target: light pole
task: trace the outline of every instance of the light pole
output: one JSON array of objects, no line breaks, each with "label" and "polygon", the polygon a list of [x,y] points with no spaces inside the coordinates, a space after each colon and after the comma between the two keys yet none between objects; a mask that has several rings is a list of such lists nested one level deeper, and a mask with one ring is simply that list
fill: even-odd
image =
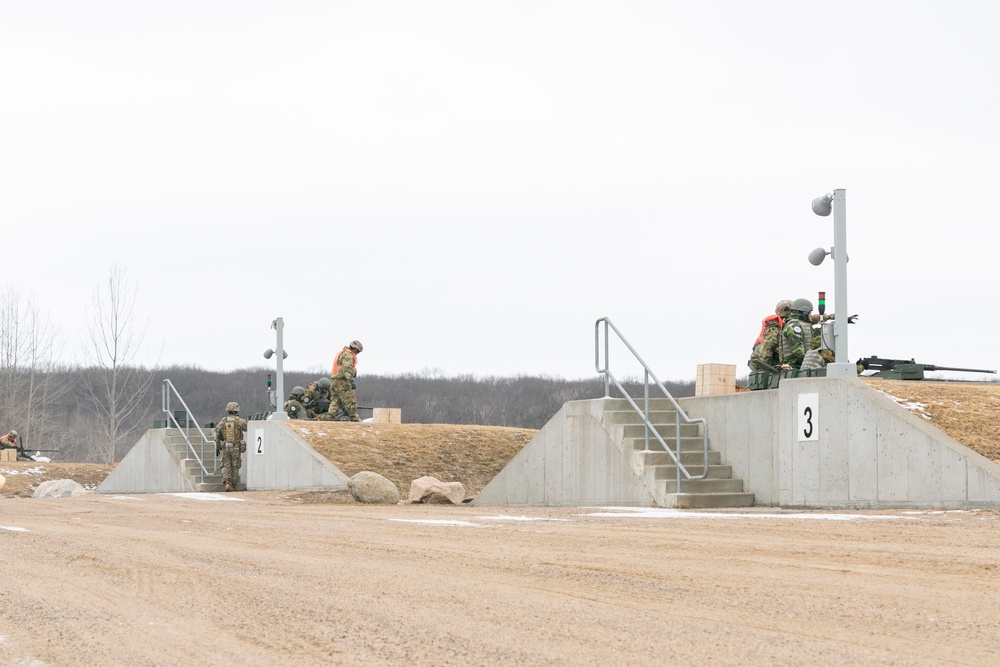
[{"label": "light pole", "polygon": [[846,189],[836,189],[832,193],[815,198],[812,202],[812,211],[819,216],[828,216],[832,211],[834,215],[834,244],[829,253],[822,248],[817,248],[809,254],[809,262],[817,266],[821,264],[827,254],[832,255],[834,260],[835,288],[834,350],[836,362],[827,366],[827,377],[857,376],[856,364],[850,362],[848,350],[847,270],[848,258],[846,236]]},{"label": "light pole", "polygon": [[276,390],[275,411],[268,416],[268,420],[286,420],[289,418],[283,407],[283,360],[288,357],[283,348],[283,318],[279,317],[272,322],[272,328],[276,330],[276,346],[275,350],[269,349],[264,352],[264,358],[269,359],[276,354]]}]

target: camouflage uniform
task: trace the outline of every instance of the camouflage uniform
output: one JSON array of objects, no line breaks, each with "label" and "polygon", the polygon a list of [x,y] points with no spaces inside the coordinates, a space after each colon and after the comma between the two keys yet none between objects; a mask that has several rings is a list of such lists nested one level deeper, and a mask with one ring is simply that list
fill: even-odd
[{"label": "camouflage uniform", "polygon": [[754,347],[748,364],[753,372],[765,370],[754,363],[757,359],[773,367],[777,367],[780,362],[779,347],[781,328],[780,320],[772,319],[765,324],[764,332]]},{"label": "camouflage uniform", "polygon": [[330,400],[328,390],[319,385],[319,380],[313,382],[308,386],[303,394],[301,402],[306,410],[306,416],[310,418],[316,418],[327,412],[331,401]]},{"label": "camouflage uniform", "polygon": [[229,410],[226,416],[216,426],[216,434],[218,466],[222,473],[223,482],[227,491],[234,490],[239,483],[239,474],[242,462],[241,455],[246,450],[245,439],[245,434],[247,430],[247,421],[238,416],[238,411]]},{"label": "camouflage uniform", "polygon": [[358,414],[358,408],[354,389],[355,385],[357,357],[356,353],[349,347],[345,347],[338,355],[333,368],[331,393],[337,405],[338,409],[343,411],[352,422],[360,421]]},{"label": "camouflage uniform", "polygon": [[0,449],[17,449],[16,437],[9,433],[3,435],[0,439]]},{"label": "camouflage uniform", "polygon": [[292,397],[284,405],[284,410],[290,419],[304,419],[308,417],[307,409],[299,401]]},{"label": "camouflage uniform", "polygon": [[812,330],[807,317],[793,310],[781,331],[781,345],[780,349],[781,363],[789,366],[793,369],[800,369],[807,350],[811,350],[812,336]]},{"label": "camouflage uniform", "polygon": [[761,332],[755,342],[748,365],[753,373],[767,370],[754,362],[759,360],[772,367],[777,367],[780,363],[780,347],[781,329],[789,314],[792,301],[786,299],[778,302],[775,308],[775,314],[767,317],[762,320]]}]

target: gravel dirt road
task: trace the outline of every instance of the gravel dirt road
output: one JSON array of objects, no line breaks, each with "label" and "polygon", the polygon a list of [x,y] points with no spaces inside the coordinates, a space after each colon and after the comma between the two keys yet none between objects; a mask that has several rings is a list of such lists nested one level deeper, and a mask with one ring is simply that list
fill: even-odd
[{"label": "gravel dirt road", "polygon": [[0,498],[0,620],[0,665],[498,665],[846,665],[1000,665],[1000,511],[787,512],[761,507],[722,515],[693,511],[404,505],[390,506],[306,502],[288,493],[86,496],[62,499]]}]

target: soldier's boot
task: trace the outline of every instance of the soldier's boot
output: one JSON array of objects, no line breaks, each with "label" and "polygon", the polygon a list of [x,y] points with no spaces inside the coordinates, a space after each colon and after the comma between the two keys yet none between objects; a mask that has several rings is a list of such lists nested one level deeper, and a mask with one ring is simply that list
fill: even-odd
[{"label": "soldier's boot", "polygon": [[226,492],[230,492],[235,490],[234,486],[230,480],[225,480],[224,483],[224,489]]}]

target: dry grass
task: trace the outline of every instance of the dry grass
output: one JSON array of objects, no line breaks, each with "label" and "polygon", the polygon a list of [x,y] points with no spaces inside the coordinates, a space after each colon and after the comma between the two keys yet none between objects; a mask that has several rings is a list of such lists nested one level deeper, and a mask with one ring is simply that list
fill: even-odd
[{"label": "dry grass", "polygon": [[337,422],[296,421],[292,424],[295,432],[348,476],[364,471],[376,472],[394,482],[402,495],[407,496],[412,481],[423,476],[435,477],[443,482],[461,482],[465,488],[467,497],[474,497],[504,467],[538,431],[531,429],[462,425],[386,424]]},{"label": "dry grass", "polygon": [[931,424],[959,442],[994,462],[1000,463],[1000,383],[927,382],[878,380],[867,378],[864,380],[875,389],[884,392],[915,413],[922,416]]}]

